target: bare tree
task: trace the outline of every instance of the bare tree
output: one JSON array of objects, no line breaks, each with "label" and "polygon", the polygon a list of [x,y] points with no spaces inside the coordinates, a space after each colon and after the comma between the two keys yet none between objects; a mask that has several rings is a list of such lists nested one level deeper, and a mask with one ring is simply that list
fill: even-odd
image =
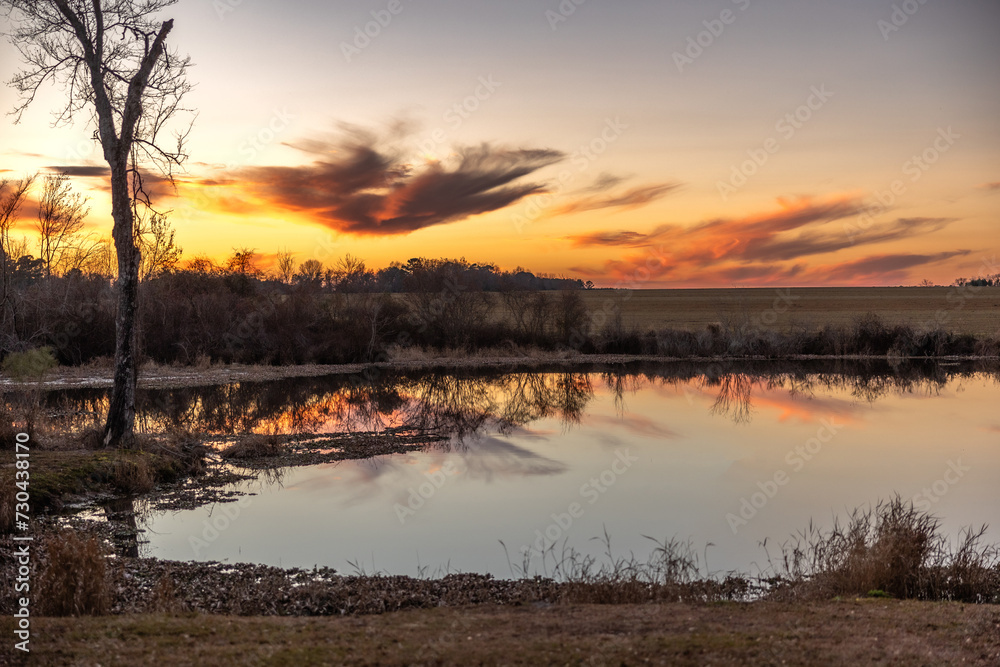
[{"label": "bare tree", "polygon": [[96,266],[100,266],[102,262],[102,256],[108,244],[108,239],[101,238],[96,233],[79,234],[67,248],[56,266],[58,272],[64,275],[73,271],[78,271],[82,273],[93,273]]},{"label": "bare tree", "polygon": [[324,266],[319,260],[313,259],[303,261],[300,265],[298,271],[295,275],[296,282],[316,285],[320,284],[323,279],[324,273]]},{"label": "bare tree", "polygon": [[277,278],[283,283],[290,284],[294,275],[294,264],[293,253],[286,250],[277,252]]},{"label": "bare tree", "polygon": [[127,446],[133,442],[138,353],[137,317],[140,253],[135,241],[135,208],[139,202],[150,204],[142,188],[140,164],[152,164],[171,178],[173,167],[184,161],[183,145],[187,132],[177,133],[173,147],[165,142],[163,135],[170,119],[182,110],[181,100],[190,87],[185,76],[189,60],[167,50],[166,41],[174,20],[161,21],[154,16],[176,0],[0,0],[14,28],[10,35],[27,66],[10,81],[22,96],[14,112],[17,121],[48,80],[64,85],[68,101],[56,114],[55,123],[70,123],[78,112],[88,111],[110,172],[114,242],[118,260],[116,335],[114,383],[103,440],[105,445]]},{"label": "bare tree", "polygon": [[234,249],[233,253],[227,261],[226,268],[230,273],[247,277],[258,277],[263,273],[255,264],[256,249],[244,248]]},{"label": "bare tree", "polygon": [[74,192],[67,175],[59,174],[44,176],[43,190],[38,205],[36,228],[39,234],[39,255],[44,263],[46,278],[65,269],[65,260],[70,257],[74,249],[86,244],[86,239],[82,238],[84,220],[91,209],[85,208],[87,200],[82,194]]},{"label": "bare tree", "polygon": [[0,180],[0,271],[2,271],[2,296],[0,296],[0,305],[7,305],[9,282],[11,268],[10,264],[16,260],[10,237],[10,232],[19,217],[20,209],[36,176],[32,175],[23,178],[13,183],[6,179]]},{"label": "bare tree", "polygon": [[104,277],[109,279],[113,279],[115,273],[116,261],[113,243],[110,238],[102,238],[89,250],[85,258],[76,268],[85,274]]},{"label": "bare tree", "polygon": [[144,281],[173,269],[179,262],[183,251],[175,242],[175,231],[171,227],[165,214],[153,211],[149,214],[148,219],[138,218],[136,227],[137,237],[137,244],[141,251],[140,270],[140,279]]}]

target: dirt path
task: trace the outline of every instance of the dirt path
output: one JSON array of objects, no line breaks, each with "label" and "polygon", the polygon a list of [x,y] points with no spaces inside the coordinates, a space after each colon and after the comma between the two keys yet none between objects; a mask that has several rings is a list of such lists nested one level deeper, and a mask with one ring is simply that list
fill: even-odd
[{"label": "dirt path", "polygon": [[[32,663],[42,665],[217,665],[645,665],[846,665],[879,664],[896,665],[1000,665],[1000,607],[879,600],[852,600],[815,603],[685,604],[599,606],[587,605],[536,605],[513,608],[489,606],[406,611],[376,616],[336,618],[202,616],[137,616],[33,619]],[[2,621],[3,635],[10,636],[11,618]]]}]

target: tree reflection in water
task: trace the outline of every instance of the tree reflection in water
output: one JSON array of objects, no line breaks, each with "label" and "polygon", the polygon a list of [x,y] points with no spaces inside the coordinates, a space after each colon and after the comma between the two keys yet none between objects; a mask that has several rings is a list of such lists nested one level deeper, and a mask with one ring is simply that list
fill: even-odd
[{"label": "tree reflection in water", "polygon": [[[873,402],[890,393],[937,392],[952,378],[984,374],[996,380],[999,371],[970,364],[912,364],[894,367],[878,362],[763,362],[695,364],[640,363],[612,368],[592,366],[568,372],[562,369],[515,371],[384,373],[377,378],[343,375],[165,390],[140,390],[137,423],[147,434],[180,428],[212,436],[251,433],[303,434],[412,432],[432,435],[457,447],[470,436],[490,432],[502,434],[541,419],[557,418],[567,429],[579,424],[600,383],[611,395],[620,417],[627,418],[627,396],[651,385],[693,388],[716,395],[709,412],[743,424],[752,421],[754,392],[781,389],[792,395],[811,395],[817,390],[848,389],[857,400]],[[63,416],[67,430],[77,430],[84,421],[99,420],[108,403],[106,390],[49,391],[45,399],[52,415]]]},{"label": "tree reflection in water", "polygon": [[146,544],[147,540],[140,540],[140,530],[135,499],[129,495],[124,497],[113,498],[102,503],[108,524],[111,528],[111,537],[117,553],[121,556],[139,558],[141,544]]}]

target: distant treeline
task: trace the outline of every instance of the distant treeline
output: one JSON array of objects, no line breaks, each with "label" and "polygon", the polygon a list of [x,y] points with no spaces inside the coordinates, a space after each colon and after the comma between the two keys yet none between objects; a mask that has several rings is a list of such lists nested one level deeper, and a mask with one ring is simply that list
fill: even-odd
[{"label": "distant treeline", "polygon": [[970,279],[966,278],[960,278],[955,281],[955,285],[960,286],[987,287],[1000,286],[1000,273],[997,273],[983,277]]},{"label": "distant treeline", "polygon": [[[241,362],[246,363],[337,363],[376,360],[392,347],[478,348],[506,344],[554,348],[585,326],[586,311],[578,293],[590,286],[580,281],[534,274],[526,270],[502,271],[496,267],[459,260],[417,258],[373,272],[360,260],[347,256],[328,269],[316,260],[306,260],[293,270],[291,262],[279,255],[278,270],[267,273],[257,268],[253,251],[240,249],[221,265],[204,258],[192,260],[185,269],[163,269],[141,282],[139,315],[143,347],[149,358],[162,363]],[[5,263],[0,333],[3,354],[50,346],[61,363],[75,365],[114,355],[114,288],[110,277],[73,269],[62,275],[46,275],[44,264],[28,255]]]},{"label": "distant treeline", "polygon": [[[689,358],[782,358],[794,355],[844,356],[864,355],[894,358],[969,355],[997,357],[1000,352],[1000,340],[887,324],[875,315],[860,317],[851,325],[813,330],[798,328],[779,331],[734,318],[699,330],[641,330],[624,324],[620,309],[627,292],[602,291],[597,299],[583,299],[584,290],[535,291],[512,282],[496,291],[484,291],[478,272],[457,270],[464,264],[439,262],[432,265],[452,269],[427,272],[409,292],[355,291],[325,279],[284,281],[256,277],[249,272],[186,270],[168,271],[141,283],[139,317],[143,349],[147,358],[160,363],[206,364],[211,362],[277,364],[372,362],[396,358],[420,358],[426,350],[455,350],[476,354],[499,350],[529,355],[532,350],[574,350],[587,354],[634,354]],[[73,272],[67,275],[9,283],[0,323],[4,354],[49,346],[61,364],[76,365],[113,356],[115,331],[113,284],[103,277]]]}]

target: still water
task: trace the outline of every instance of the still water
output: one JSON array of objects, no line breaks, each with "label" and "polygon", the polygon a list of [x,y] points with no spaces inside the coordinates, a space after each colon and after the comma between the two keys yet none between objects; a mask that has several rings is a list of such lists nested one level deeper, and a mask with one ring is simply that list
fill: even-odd
[{"label": "still water", "polygon": [[607,545],[595,538],[610,534],[613,555],[645,558],[655,545],[650,538],[691,540],[706,573],[761,572],[791,534],[813,522],[829,526],[834,515],[898,494],[940,517],[945,531],[954,536],[964,525],[989,523],[988,540],[1000,543],[1000,375],[962,367],[833,369],[804,366],[706,367],[662,365],[569,373],[561,371],[456,376],[442,373],[384,378],[371,385],[343,379],[287,381],[272,385],[230,387],[221,395],[157,398],[164,412],[183,413],[208,430],[377,431],[407,425],[442,433],[443,443],[420,452],[286,469],[277,483],[258,480],[235,485],[254,494],[239,502],[151,515],[146,522],[147,555],[165,559],[243,562],[413,575],[471,571],[511,577],[529,553],[532,573],[543,573],[553,564],[538,555],[553,544],[600,557]]}]

